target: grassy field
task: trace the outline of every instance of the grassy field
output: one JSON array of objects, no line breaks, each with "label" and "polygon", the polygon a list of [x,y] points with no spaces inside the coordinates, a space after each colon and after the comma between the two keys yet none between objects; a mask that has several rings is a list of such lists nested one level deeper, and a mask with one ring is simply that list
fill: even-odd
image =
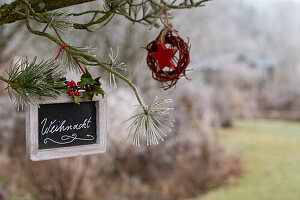
[{"label": "grassy field", "polygon": [[209,192],[203,196],[192,200],[300,200],[300,123],[277,121],[236,121],[233,129],[227,129],[222,131],[222,143],[231,147],[240,152],[245,162],[245,174],[239,179],[235,180],[220,188]]}]

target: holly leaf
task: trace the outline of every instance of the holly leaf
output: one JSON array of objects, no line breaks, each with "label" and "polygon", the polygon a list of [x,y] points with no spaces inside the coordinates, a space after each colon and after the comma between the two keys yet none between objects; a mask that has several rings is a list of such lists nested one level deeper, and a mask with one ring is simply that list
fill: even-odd
[{"label": "holly leaf", "polygon": [[95,80],[96,84],[94,85],[99,85],[100,87],[100,78],[102,77],[97,77]]},{"label": "holly leaf", "polygon": [[74,94],[73,93],[73,98],[75,103],[79,105],[80,105],[79,100],[79,96],[78,96]]},{"label": "holly leaf", "polygon": [[82,99],[87,100],[93,101],[92,100],[94,93],[93,91],[88,91],[86,92],[85,92],[82,98]]},{"label": "holly leaf", "polygon": [[86,74],[85,72],[81,77],[81,79],[86,78],[92,78],[92,75],[87,71],[89,70],[85,69]]},{"label": "holly leaf", "polygon": [[83,88],[87,85],[93,85],[97,82],[92,78],[92,75],[87,71],[89,70],[85,69],[86,71],[86,73],[81,76],[81,80],[78,85],[78,86]]},{"label": "holly leaf", "polygon": [[103,89],[99,86],[94,85],[92,86],[91,87],[93,92],[97,94],[101,94],[104,99],[104,97],[105,91],[104,93]]},{"label": "holly leaf", "polygon": [[96,83],[94,79],[92,78],[81,78],[81,80],[78,85],[78,86],[83,88],[87,85],[94,85]]}]

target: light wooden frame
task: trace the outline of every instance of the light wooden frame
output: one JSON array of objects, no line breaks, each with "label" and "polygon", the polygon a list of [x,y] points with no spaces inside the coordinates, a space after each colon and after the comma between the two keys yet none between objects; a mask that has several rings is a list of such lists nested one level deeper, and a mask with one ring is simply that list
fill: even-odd
[{"label": "light wooden frame", "polygon": [[[74,102],[73,98],[67,95],[63,95],[56,99],[51,98],[47,98],[43,101],[37,103],[37,105],[29,105],[26,114],[26,153],[28,158],[33,161],[45,160],[61,158],[72,157],[76,156],[85,155],[96,154],[105,152],[106,148],[106,99],[99,96],[94,96],[93,100],[96,104],[96,128],[98,136],[97,139],[96,144],[91,144],[79,146],[64,147],[60,148],[44,149],[39,149],[38,138],[38,111],[39,105],[46,104],[69,103]],[[85,102],[81,100],[80,102]]]}]

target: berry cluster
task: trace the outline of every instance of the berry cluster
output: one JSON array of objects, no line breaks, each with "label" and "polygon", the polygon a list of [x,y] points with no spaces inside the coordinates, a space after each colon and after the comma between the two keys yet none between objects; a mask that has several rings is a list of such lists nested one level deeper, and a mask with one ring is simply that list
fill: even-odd
[{"label": "berry cluster", "polygon": [[79,89],[82,89],[78,86],[79,82],[77,82],[77,84],[72,80],[73,81],[68,81],[67,83],[67,87],[68,91],[67,94],[70,94],[68,95],[73,96],[74,93],[76,96],[81,96],[81,92],[80,94]]},{"label": "berry cluster", "polygon": [[81,91],[83,92],[90,91],[93,89],[89,86],[91,85],[87,85],[83,88],[82,88],[78,86],[79,84],[79,82],[77,82],[77,84],[72,80],[73,81],[68,81],[67,83],[67,87],[68,91],[67,94],[70,94],[68,95],[73,96],[74,93],[77,96],[81,96],[80,90]]}]

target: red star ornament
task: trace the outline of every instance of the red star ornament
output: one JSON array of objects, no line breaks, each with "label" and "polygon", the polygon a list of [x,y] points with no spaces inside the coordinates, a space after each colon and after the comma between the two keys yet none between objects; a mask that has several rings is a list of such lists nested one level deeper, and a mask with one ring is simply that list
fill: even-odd
[{"label": "red star ornament", "polygon": [[149,54],[151,55],[150,56],[154,58],[158,61],[157,71],[159,72],[160,71],[164,68],[167,67],[171,68],[175,70],[176,68],[172,60],[172,59],[178,50],[179,49],[168,49],[163,42],[159,42],[157,46],[157,51]]}]

